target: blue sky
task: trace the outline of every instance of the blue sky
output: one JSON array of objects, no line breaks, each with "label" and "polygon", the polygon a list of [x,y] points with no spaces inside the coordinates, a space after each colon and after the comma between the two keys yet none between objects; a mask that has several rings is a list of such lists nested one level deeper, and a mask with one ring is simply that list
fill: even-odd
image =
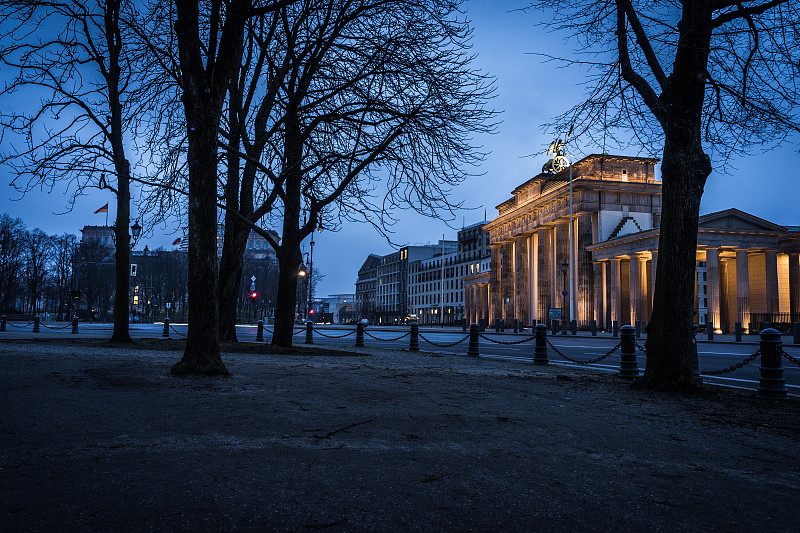
[{"label": "blue sky", "polygon": [[[510,197],[513,188],[538,173],[546,159],[545,150],[551,139],[543,133],[541,124],[580,101],[582,89],[576,86],[585,74],[576,69],[559,69],[554,63],[544,63],[530,52],[545,51],[563,56],[572,53],[559,34],[544,33],[536,24],[536,15],[510,11],[525,2],[475,0],[467,4],[474,26],[474,52],[478,54],[477,66],[496,77],[497,95],[494,104],[502,121],[495,134],[479,140],[491,153],[478,170],[483,175],[468,179],[454,194],[474,209],[463,211],[453,223],[457,226],[479,222],[486,211],[490,220],[497,214],[495,206]],[[714,171],[708,180],[700,213],[708,213],[734,207],[779,224],[800,225],[796,203],[800,195],[800,155],[796,138],[775,151],[734,159],[727,175]],[[110,206],[109,223],[115,218],[114,199],[112,193],[96,191],[77,200],[71,213],[55,215],[66,211],[67,199],[60,190],[51,194],[36,191],[17,202],[18,195],[7,185],[10,180],[7,170],[0,168],[0,182],[6,184],[0,195],[0,211],[22,218],[29,228],[38,227],[51,234],[69,232],[79,235],[83,225],[104,225],[106,216],[92,213],[107,202]],[[325,276],[318,289],[317,296],[353,292],[357,271],[369,253],[385,254],[392,251],[390,245],[371,227],[364,224],[349,224],[336,233],[328,231],[316,234],[313,263]],[[397,213],[400,221],[394,228],[393,241],[403,243],[434,243],[444,235],[449,239],[455,239],[455,232],[442,221],[427,219],[410,212]],[[171,243],[181,233],[176,229],[157,228],[139,246],[171,248]],[[602,146],[577,145],[582,154],[601,152]]]}]

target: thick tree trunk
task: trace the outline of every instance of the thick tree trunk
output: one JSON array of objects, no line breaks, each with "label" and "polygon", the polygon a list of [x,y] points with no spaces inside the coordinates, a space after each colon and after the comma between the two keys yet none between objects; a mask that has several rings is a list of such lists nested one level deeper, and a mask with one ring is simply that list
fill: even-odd
[{"label": "thick tree trunk", "polygon": [[681,33],[678,49],[667,89],[661,97],[665,114],[663,121],[665,143],[662,165],[662,208],[653,312],[647,328],[647,362],[642,384],[656,388],[665,385],[689,385],[693,380],[689,360],[693,339],[692,333],[697,235],[700,202],[706,180],[712,169],[709,157],[703,151],[701,134],[706,70],[710,44],[712,9],[709,2],[686,2],[678,26]]},{"label": "thick tree trunk", "polygon": [[115,258],[115,288],[113,318],[114,325],[111,342],[131,342],[129,331],[129,314],[130,252],[130,239],[129,235],[130,213],[129,165],[126,160],[118,168],[117,215],[115,225],[115,237],[116,241]]},{"label": "thick tree trunk", "polygon": [[216,159],[217,121],[213,119],[213,110],[208,112],[202,107],[198,106],[186,111],[189,128],[188,159],[189,184],[188,205],[188,330],[185,351],[182,359],[171,368],[172,374],[230,375],[220,357],[218,322],[216,194],[217,190],[217,163]]},{"label": "thick tree trunk", "polygon": [[282,253],[279,260],[279,279],[275,310],[275,320],[272,344],[283,347],[292,347],[294,323],[298,278],[298,267],[302,259],[299,241],[290,243],[285,240],[281,246]]}]

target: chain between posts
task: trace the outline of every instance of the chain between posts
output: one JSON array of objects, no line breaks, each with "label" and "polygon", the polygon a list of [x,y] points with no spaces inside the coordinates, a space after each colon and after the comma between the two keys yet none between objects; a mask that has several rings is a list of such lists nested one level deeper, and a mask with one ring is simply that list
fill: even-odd
[{"label": "chain between posts", "polygon": [[364,330],[364,334],[375,340],[387,342],[391,342],[400,340],[410,335],[410,331],[398,337],[390,339],[386,339],[377,337],[371,334]]},{"label": "chain between posts", "polygon": [[20,326],[18,326],[12,323],[7,321],[6,324],[16,328],[24,328],[29,326],[33,324],[33,322],[28,322],[30,323]]},{"label": "chain between posts", "polygon": [[328,335],[318,330],[315,330],[315,333],[327,338],[337,339],[346,337],[355,333],[355,331],[351,331],[343,335],[337,335],[339,336],[333,335]]},{"label": "chain between posts", "polygon": [[488,341],[496,344],[507,345],[515,345],[535,341],[536,337],[535,336],[527,337],[521,340],[517,341],[501,341],[495,340],[484,335],[485,334],[480,334],[480,337]]},{"label": "chain between posts", "polygon": [[66,329],[70,327],[72,327],[72,323],[68,323],[68,324],[62,327],[54,327],[46,326],[48,325],[42,323],[41,326],[51,330],[59,330]]},{"label": "chain between posts", "polygon": [[780,355],[781,355],[788,360],[796,365],[800,366],[800,360],[790,355],[784,351],[782,347],[780,347],[778,351],[779,351]]},{"label": "chain between posts", "polygon": [[701,374],[706,375],[714,376],[715,375],[721,375],[729,373],[739,369],[747,365],[753,361],[762,354],[760,349],[753,354],[747,358],[742,361],[731,366],[720,370],[712,371],[701,371]]},{"label": "chain between posts", "polygon": [[647,350],[641,345],[637,342],[634,341],[636,347],[646,355],[647,354]]},{"label": "chain between posts", "polygon": [[304,333],[306,331],[305,328],[301,328],[298,330],[294,331],[292,335],[296,335],[300,333]]},{"label": "chain between posts", "polygon": [[171,330],[182,337],[186,338],[187,336],[177,330],[170,324],[170,326],[169,326]]},{"label": "chain between posts", "polygon": [[451,347],[455,346],[468,339],[469,339],[469,335],[467,335],[463,338],[453,343],[445,344],[439,344],[431,341],[425,338],[420,332],[419,337],[426,342],[436,347],[443,348]]},{"label": "chain between posts", "polygon": [[548,345],[558,354],[563,358],[571,362],[583,365],[593,364],[603,360],[611,355],[621,346],[621,342],[614,346],[610,351],[603,355],[597,358],[591,360],[585,361],[577,360],[565,355],[561,352],[551,343],[549,339],[546,339]]}]

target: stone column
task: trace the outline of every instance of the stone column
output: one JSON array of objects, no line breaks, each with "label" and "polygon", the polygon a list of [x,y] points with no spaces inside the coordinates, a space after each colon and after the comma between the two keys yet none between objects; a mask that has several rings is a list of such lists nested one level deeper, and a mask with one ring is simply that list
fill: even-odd
[{"label": "stone column", "polygon": [[622,305],[622,300],[620,292],[621,288],[620,277],[620,268],[621,258],[616,257],[611,259],[610,263],[609,284],[607,292],[608,298],[608,304],[611,312],[610,321],[621,321],[622,314],[621,303]]},{"label": "stone column", "polygon": [[598,328],[604,329],[605,314],[604,299],[604,262],[597,261],[593,263],[594,287],[594,319],[596,322]]},{"label": "stone column", "polygon": [[548,228],[538,230],[537,262],[538,272],[537,276],[538,286],[538,300],[537,304],[539,317],[545,323],[548,319],[548,311],[551,306],[551,247],[552,249],[551,239],[552,231]]},{"label": "stone column", "polygon": [[576,280],[573,301],[576,306],[576,319],[581,327],[588,327],[590,321],[594,315],[593,299],[594,276],[594,268],[592,263],[591,252],[587,251],[586,247],[592,244],[591,214],[581,214],[576,217],[576,244],[575,249],[576,267]]},{"label": "stone column", "polygon": [[[766,292],[766,298],[767,314],[776,315],[780,312],[779,305],[778,276],[777,269],[777,250],[765,250],[765,270]],[[770,318],[770,322],[775,321],[777,318]]]},{"label": "stone column", "polygon": [[790,311],[790,322],[800,322],[800,254],[796,252],[788,253],[789,261],[789,289]]},{"label": "stone column", "polygon": [[737,295],[737,321],[741,323],[743,328],[747,328],[750,321],[750,292],[748,268],[748,253],[746,249],[736,249],[736,273]]},{"label": "stone column", "polygon": [[542,319],[539,310],[538,301],[539,303],[539,287],[538,242],[538,233],[535,233],[530,236],[529,247],[529,270],[530,276],[529,280],[530,294],[529,309],[531,324],[535,324]]},{"label": "stone column", "polygon": [[658,255],[658,250],[651,251],[651,276],[650,299],[650,308],[652,312],[654,303],[654,299],[656,282],[656,278]]},{"label": "stone column", "polygon": [[501,300],[502,291],[501,252],[501,243],[490,243],[491,253],[490,297],[488,302],[489,310],[489,317],[490,324],[502,317],[502,311]]},{"label": "stone column", "polygon": [[638,320],[643,320],[642,306],[643,302],[643,291],[644,285],[642,281],[642,276],[643,272],[640,257],[636,254],[630,254],[630,319],[632,326]]},{"label": "stone column", "polygon": [[707,298],[708,320],[712,325],[715,330],[720,328],[720,281],[718,259],[718,248],[708,248],[706,251],[706,269],[707,277],[706,281],[707,291]]},{"label": "stone column", "polygon": [[529,324],[529,319],[530,315],[528,309],[530,289],[529,288],[529,280],[528,247],[528,236],[516,238],[515,249],[515,276],[516,288],[515,292],[516,302],[516,318],[522,320],[524,324]]},{"label": "stone column", "polygon": [[514,317],[515,296],[514,295],[515,291],[514,280],[515,276],[514,265],[514,255],[513,251],[514,245],[513,241],[507,241],[502,243],[502,291],[501,296],[502,300],[501,307],[502,311],[500,317],[508,324],[512,322]]}]

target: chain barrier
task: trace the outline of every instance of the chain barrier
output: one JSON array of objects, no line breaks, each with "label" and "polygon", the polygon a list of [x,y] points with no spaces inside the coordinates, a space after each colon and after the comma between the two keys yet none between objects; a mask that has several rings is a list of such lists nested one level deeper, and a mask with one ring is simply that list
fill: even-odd
[{"label": "chain barrier", "polygon": [[349,332],[343,335],[328,335],[318,330],[314,330],[315,333],[327,338],[336,339],[342,338],[346,337],[355,333],[355,330]]},{"label": "chain barrier", "polygon": [[587,365],[596,363],[605,359],[612,355],[621,345],[622,343],[620,342],[609,351],[605,354],[597,358],[591,360],[585,361],[577,360],[570,357],[564,354],[560,351],[553,345],[549,339],[546,339],[547,344],[559,355],[563,358],[571,362],[583,365]]},{"label": "chain barrier", "polygon": [[182,337],[186,338],[187,336],[175,329],[175,327],[170,324],[170,326],[169,326],[171,330]]},{"label": "chain barrier", "polygon": [[71,322],[66,325],[62,327],[52,327],[48,326],[45,324],[44,323],[40,324],[42,327],[53,330],[59,330],[66,329],[73,326]]},{"label": "chain barrier", "polygon": [[364,335],[368,336],[373,339],[380,341],[389,342],[397,341],[402,339],[410,335],[410,331],[398,337],[391,339],[386,339],[377,337],[371,334],[366,331],[364,331]]},{"label": "chain barrier", "polygon": [[304,333],[306,330],[305,328],[301,328],[299,329],[294,331],[292,335],[296,335],[300,333]]},{"label": "chain barrier", "polygon": [[419,338],[432,345],[436,347],[443,348],[451,347],[455,346],[468,339],[469,339],[470,335],[467,335],[463,338],[453,343],[445,344],[439,344],[431,341],[426,338],[420,333]]},{"label": "chain barrier", "polygon": [[800,360],[790,355],[784,351],[782,347],[779,350],[780,355],[787,359],[796,365],[800,366]]},{"label": "chain barrier", "polygon": [[753,361],[762,354],[760,349],[753,354],[747,358],[742,361],[731,366],[720,370],[712,371],[700,371],[701,374],[706,375],[712,376],[717,375],[721,375],[729,373],[739,369],[747,365]]},{"label": "chain barrier", "polygon": [[647,350],[641,345],[637,342],[634,341],[636,347],[646,355],[647,354]]},{"label": "chain barrier", "polygon": [[7,321],[6,324],[16,328],[24,328],[29,326],[33,324],[33,322],[28,322],[30,323],[20,326],[19,326]]},{"label": "chain barrier", "polygon": [[534,336],[524,338],[518,341],[500,341],[492,339],[488,337],[483,334],[479,334],[480,337],[488,341],[496,344],[507,345],[516,345],[524,343],[529,342],[535,341],[536,337]]}]

